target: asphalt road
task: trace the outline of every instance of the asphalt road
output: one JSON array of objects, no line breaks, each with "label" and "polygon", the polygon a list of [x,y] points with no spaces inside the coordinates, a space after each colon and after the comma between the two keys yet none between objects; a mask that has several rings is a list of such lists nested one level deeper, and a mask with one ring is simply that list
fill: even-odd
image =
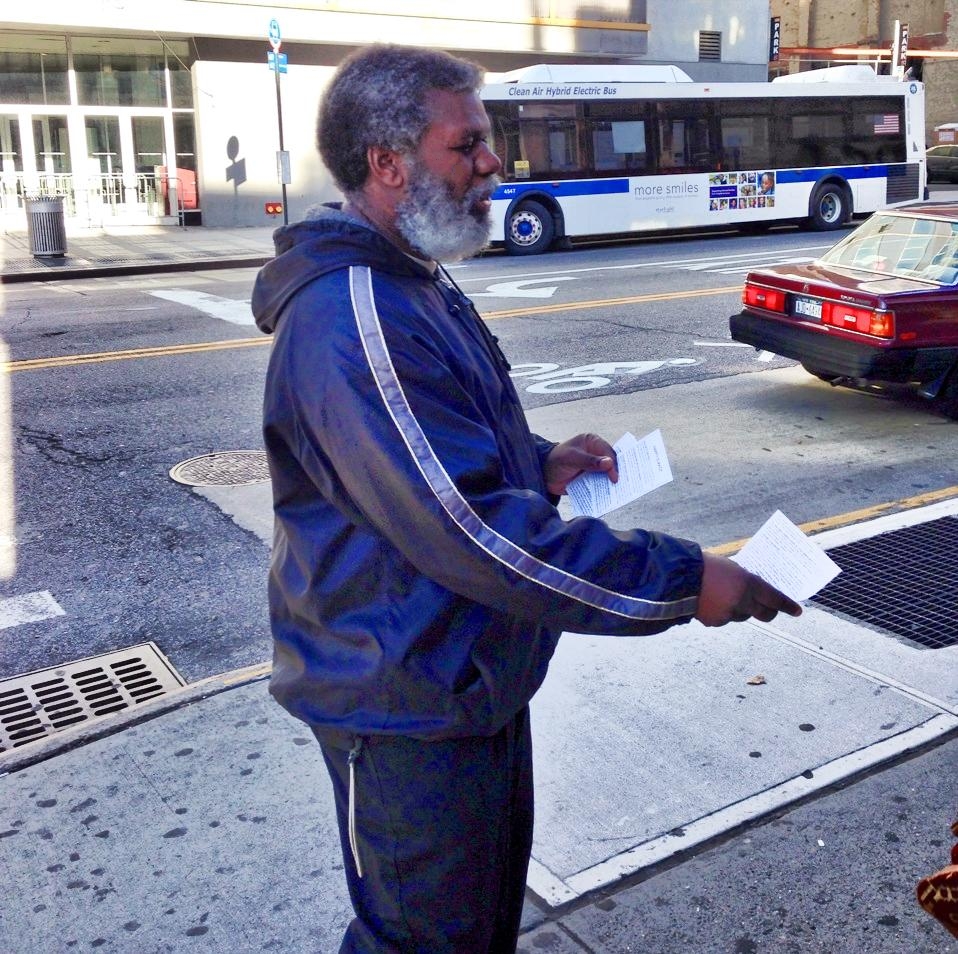
[{"label": "asphalt road", "polygon": [[[193,455],[259,446],[259,403],[267,349],[247,319],[252,272],[233,271],[20,286],[7,294],[1,333],[12,360],[9,430],[15,468],[17,570],[0,585],[0,600],[45,592],[62,613],[25,625],[5,625],[0,644],[0,677],[154,639],[188,681],[268,658],[265,606],[266,545],[209,501],[168,478],[169,467]],[[611,518],[616,525],[651,525],[717,545],[745,536],[777,505],[797,522],[856,520],[855,513],[953,486],[956,426],[922,403],[830,389],[784,362],[732,345],[725,331],[747,264],[815,254],[823,236],[784,230],[759,239],[726,236],[650,241],[560,252],[530,262],[492,255],[452,270],[483,311],[511,359],[533,425],[559,437],[593,423],[614,438],[623,429],[662,428],[676,481]],[[945,862],[954,810],[953,740],[841,784],[758,824],[732,830],[691,855],[678,855],[556,913],[531,918],[520,951],[742,954],[759,951],[942,954],[956,950],[943,929],[915,907],[914,881]],[[589,749],[578,768],[606,755]],[[706,785],[703,777],[689,777],[686,788]]]},{"label": "asphalt road", "polygon": [[[270,656],[264,591],[268,554],[261,540],[169,476],[169,469],[188,458],[220,451],[260,448],[260,400],[268,343],[249,322],[252,269],[10,286],[6,296],[1,335],[11,361],[9,431],[14,463],[16,520],[16,571],[0,584],[0,599],[37,596],[50,602],[48,618],[6,628],[0,647],[1,678],[153,640],[187,681],[263,661]],[[455,279],[471,294],[510,358],[523,402],[532,415],[554,409],[554,430],[588,412],[589,427],[601,430],[607,416],[638,435],[659,426],[676,450],[674,485],[648,505],[626,509],[614,517],[722,545],[756,529],[755,499],[778,500],[796,522],[827,518],[952,485],[956,427],[918,400],[896,400],[833,390],[811,378],[765,391],[760,404],[730,400],[739,379],[792,364],[729,341],[727,316],[738,308],[743,274],[753,264],[813,257],[837,237],[783,228],[758,238],[727,234],[614,244],[524,259],[493,254],[450,269]],[[722,417],[670,397],[709,381]],[[615,402],[647,391],[649,412],[622,417]]]}]

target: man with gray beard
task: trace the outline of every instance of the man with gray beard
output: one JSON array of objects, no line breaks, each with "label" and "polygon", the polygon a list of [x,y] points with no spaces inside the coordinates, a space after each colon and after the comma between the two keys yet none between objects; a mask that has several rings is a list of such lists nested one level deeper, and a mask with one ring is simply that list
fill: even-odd
[{"label": "man with gray beard", "polygon": [[502,164],[489,145],[490,127],[478,93],[483,73],[475,65],[438,51],[373,45],[342,63],[323,96],[317,133],[321,156],[347,199],[275,234],[278,256],[258,276],[252,305],[259,327],[275,336],[266,382],[263,425],[274,499],[275,535],[268,590],[275,662],[269,690],[283,707],[312,727],[333,783],[347,881],[354,910],[340,952],[502,954],[515,951],[532,841],[532,765],[528,707],[563,630],[638,637],[696,618],[707,625],[801,611],[791,600],[726,558],[704,554],[696,544],[644,530],[614,531],[595,518],[562,519],[554,506],[570,481],[587,470],[618,478],[611,445],[592,433],[557,444],[531,434],[496,339],[438,262],[474,255],[488,239],[490,202]]}]

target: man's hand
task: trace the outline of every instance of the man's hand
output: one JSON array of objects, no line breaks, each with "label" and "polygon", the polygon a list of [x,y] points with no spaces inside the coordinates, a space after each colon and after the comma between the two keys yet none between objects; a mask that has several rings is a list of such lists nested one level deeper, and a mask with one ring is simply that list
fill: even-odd
[{"label": "man's hand", "polygon": [[597,435],[589,433],[579,435],[557,445],[546,458],[544,469],[544,475],[549,492],[558,496],[565,494],[567,486],[570,482],[584,472],[606,472],[613,483],[619,481],[614,450],[609,443]]},{"label": "man's hand", "polygon": [[743,621],[752,617],[768,623],[781,611],[793,616],[801,615],[802,607],[756,575],[749,572],[730,559],[703,552],[704,562],[703,577],[696,618],[706,626],[721,626],[731,621]]}]

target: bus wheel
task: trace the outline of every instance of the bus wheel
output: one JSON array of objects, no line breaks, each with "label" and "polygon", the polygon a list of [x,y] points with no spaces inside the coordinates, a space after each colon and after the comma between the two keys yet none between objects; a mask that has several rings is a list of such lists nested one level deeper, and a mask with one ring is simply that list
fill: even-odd
[{"label": "bus wheel", "polygon": [[839,228],[845,224],[850,217],[851,211],[851,202],[847,191],[840,185],[836,183],[823,183],[817,187],[812,196],[810,207],[810,222],[815,230],[831,230]]},{"label": "bus wheel", "polygon": [[540,203],[529,201],[522,204],[512,213],[508,220],[505,237],[505,244],[509,253],[517,255],[535,254],[546,251],[551,245],[554,237],[554,224],[550,212]]}]

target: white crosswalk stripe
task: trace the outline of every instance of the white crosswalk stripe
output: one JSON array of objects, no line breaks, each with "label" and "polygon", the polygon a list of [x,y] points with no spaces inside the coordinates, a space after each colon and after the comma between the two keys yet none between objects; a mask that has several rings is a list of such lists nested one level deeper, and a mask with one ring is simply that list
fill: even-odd
[{"label": "white crosswalk stripe", "polygon": [[153,296],[197,309],[211,316],[239,325],[253,325],[254,321],[249,300],[234,300],[207,293],[184,289],[151,290]]},{"label": "white crosswalk stripe", "polygon": [[752,254],[747,261],[732,262],[729,257],[695,260],[695,261],[671,263],[661,266],[664,268],[697,271],[730,275],[743,275],[756,268],[769,267],[774,265],[807,263],[814,260],[812,256],[792,257],[770,257],[765,260]]},{"label": "white crosswalk stripe", "polygon": [[38,622],[58,616],[67,615],[63,609],[49,591],[38,591],[0,600],[0,629],[5,629],[32,622]]}]

